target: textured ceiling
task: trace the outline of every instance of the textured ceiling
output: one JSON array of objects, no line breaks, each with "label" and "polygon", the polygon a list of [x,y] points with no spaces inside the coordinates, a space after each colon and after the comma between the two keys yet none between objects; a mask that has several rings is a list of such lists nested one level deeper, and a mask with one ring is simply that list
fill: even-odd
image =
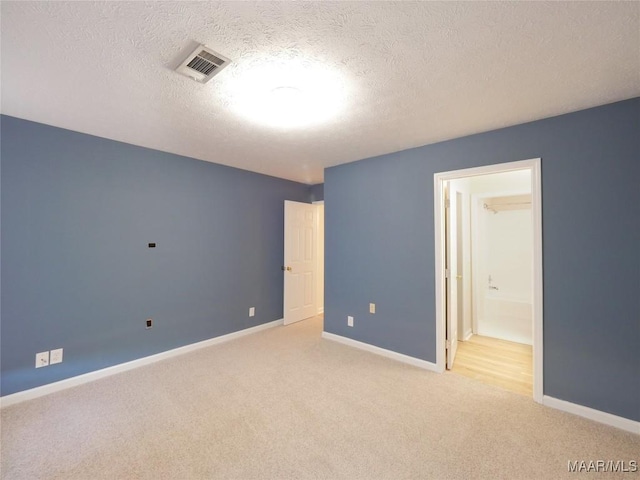
[{"label": "textured ceiling", "polygon": [[[640,2],[257,2],[1,2],[1,113],[95,135],[307,183],[321,183],[325,167],[634,97],[640,95]],[[341,78],[346,102],[339,115],[324,125],[288,130],[269,128],[246,120],[232,109],[247,73],[259,79],[260,73],[251,69],[265,61],[280,64],[290,60],[322,65]],[[205,43],[234,62],[206,85],[199,84],[171,70],[196,43]]]}]

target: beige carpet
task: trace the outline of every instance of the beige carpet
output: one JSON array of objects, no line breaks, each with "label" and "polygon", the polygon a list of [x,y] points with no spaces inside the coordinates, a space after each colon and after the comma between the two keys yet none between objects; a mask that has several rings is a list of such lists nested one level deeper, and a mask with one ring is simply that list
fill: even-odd
[{"label": "beige carpet", "polygon": [[[452,374],[435,374],[320,338],[322,319],[316,319],[268,330],[1,410],[1,479],[424,479],[516,479],[599,478],[598,474],[567,473],[567,461],[640,460],[640,437],[535,404],[531,399]],[[636,478],[638,474],[628,473],[605,477]]]}]

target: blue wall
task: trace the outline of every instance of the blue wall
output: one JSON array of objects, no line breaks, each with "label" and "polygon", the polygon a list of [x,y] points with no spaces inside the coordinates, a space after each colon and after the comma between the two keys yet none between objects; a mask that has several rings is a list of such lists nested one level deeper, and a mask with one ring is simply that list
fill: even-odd
[{"label": "blue wall", "polygon": [[[309,186],[4,116],[1,120],[1,219],[2,225],[1,394],[5,395],[282,318],[283,200],[309,201]],[[64,363],[35,370],[34,353],[64,347]],[[154,318],[154,328],[146,330],[143,323],[148,316]],[[248,318],[248,307],[256,306],[256,317]],[[157,242],[156,249],[148,249],[148,242]]]},{"label": "blue wall", "polygon": [[[635,420],[640,420],[640,98],[330,168],[325,171],[325,330],[435,363],[436,357],[433,173],[533,158],[542,157],[544,305],[544,394]],[[355,315],[355,327],[346,327],[346,315]],[[376,302],[376,315],[368,314],[368,302]]]},{"label": "blue wall", "polygon": [[311,200],[312,202],[325,200],[324,199],[324,184],[317,184],[310,186],[310,190]]}]

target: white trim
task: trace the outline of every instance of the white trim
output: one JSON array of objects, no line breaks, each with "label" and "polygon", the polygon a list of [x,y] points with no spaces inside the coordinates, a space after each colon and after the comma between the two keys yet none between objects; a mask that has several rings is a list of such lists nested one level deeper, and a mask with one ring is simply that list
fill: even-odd
[{"label": "white trim", "polygon": [[543,285],[543,256],[542,233],[542,196],[541,173],[541,159],[532,160],[531,175],[531,185],[533,228],[534,233],[533,240],[533,301],[532,310],[534,323],[533,328],[533,397],[536,402],[542,403],[544,394],[543,387],[543,299],[544,292]]},{"label": "white trim", "polygon": [[[434,222],[435,228],[434,233],[435,255],[435,297],[436,319],[436,365],[439,371],[444,372],[446,365],[446,312],[443,310],[446,308],[445,287],[441,277],[446,267],[445,250],[445,233],[443,212],[445,207],[444,202],[444,180],[439,177],[439,174],[434,174]],[[445,348],[441,347],[445,344]]]},{"label": "white trim", "polygon": [[345,337],[327,332],[323,331],[322,334],[322,338],[340,343],[352,347],[372,353],[421,368],[439,373],[442,373],[443,370],[439,369],[436,364],[423,360],[396,352]]},{"label": "white trim", "polygon": [[471,238],[471,262],[472,266],[471,269],[473,273],[471,290],[472,296],[471,330],[473,334],[478,334],[478,330],[479,318],[478,318],[480,302],[479,293],[481,290],[478,265],[478,250],[480,239],[478,220],[479,216],[478,194],[472,194],[470,202],[471,216]]},{"label": "white trim", "polygon": [[73,377],[31,389],[0,397],[0,408],[2,408],[90,382],[116,374],[154,363],[159,361],[225,342],[283,324],[283,319],[273,321],[252,327],[181,347],[102,369]]},{"label": "white trim", "polygon": [[618,416],[605,412],[580,405],[545,395],[542,402],[545,406],[566,412],[604,424],[630,432],[635,434],[640,435],[640,422]]},{"label": "white trim", "polygon": [[446,314],[444,310],[446,303],[444,296],[445,290],[443,283],[445,261],[444,256],[444,227],[442,215],[444,208],[443,186],[445,181],[481,175],[528,169],[531,173],[532,214],[534,235],[533,250],[533,371],[533,399],[539,403],[543,403],[543,301],[542,238],[541,182],[541,158],[532,159],[438,173],[434,174],[434,222],[436,311],[436,365],[439,371],[444,371],[446,363],[445,350]]}]

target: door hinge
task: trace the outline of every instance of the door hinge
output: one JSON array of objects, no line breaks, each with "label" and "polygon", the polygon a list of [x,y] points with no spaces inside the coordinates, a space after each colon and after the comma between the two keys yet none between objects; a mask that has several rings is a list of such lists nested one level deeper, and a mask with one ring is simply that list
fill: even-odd
[{"label": "door hinge", "polygon": [[446,279],[450,278],[450,271],[449,269],[445,269],[445,277]]},{"label": "door hinge", "polygon": [[451,340],[446,340],[446,349],[451,349]]},{"label": "door hinge", "polygon": [[445,200],[445,208],[450,208],[450,199],[448,198],[446,199]]}]

